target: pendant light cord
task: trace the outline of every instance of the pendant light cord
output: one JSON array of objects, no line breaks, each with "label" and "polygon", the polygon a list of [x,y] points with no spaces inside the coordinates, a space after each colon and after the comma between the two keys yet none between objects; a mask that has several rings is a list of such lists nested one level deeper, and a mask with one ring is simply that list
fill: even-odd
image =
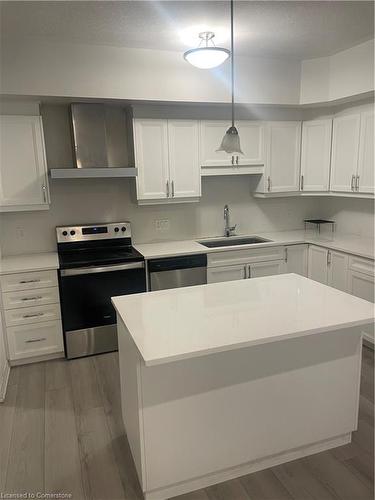
[{"label": "pendant light cord", "polygon": [[234,0],[231,0],[230,4],[231,6],[231,90],[232,94],[231,96],[232,108],[231,113],[232,111],[232,127],[234,127],[235,114],[234,111],[234,11]]}]

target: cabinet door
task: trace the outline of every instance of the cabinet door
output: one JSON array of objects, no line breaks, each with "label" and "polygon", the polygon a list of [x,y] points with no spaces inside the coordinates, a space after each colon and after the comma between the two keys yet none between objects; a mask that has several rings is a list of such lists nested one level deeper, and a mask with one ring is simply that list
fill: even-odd
[{"label": "cabinet door", "polygon": [[299,191],[300,154],[301,130],[301,122],[271,122],[268,126],[268,150],[266,170],[266,190],[272,192],[282,192]]},{"label": "cabinet door", "polygon": [[48,205],[49,200],[47,180],[47,172],[42,125],[40,116],[0,116],[0,203],[0,207],[35,206]]},{"label": "cabinet door", "polygon": [[243,152],[243,155],[236,155],[235,161],[237,165],[264,165],[264,127],[263,122],[239,121],[237,125],[240,137],[241,148]]},{"label": "cabinet door", "polygon": [[333,123],[332,149],[331,172],[331,185],[330,187],[332,191],[338,191],[349,192],[354,190],[354,184],[353,175],[354,179],[357,173],[359,145],[360,121],[360,113],[334,118]]},{"label": "cabinet door", "polygon": [[348,275],[348,255],[339,252],[328,250],[327,257],[328,267],[327,284],[335,288],[346,292],[348,289],[347,277]]},{"label": "cabinet door", "polygon": [[285,272],[290,273],[295,273],[303,276],[307,276],[308,260],[308,245],[303,244],[301,245],[291,245],[285,247],[285,255],[286,267]]},{"label": "cabinet door", "polygon": [[[348,291],[353,295],[373,303],[375,302],[374,290],[375,290],[375,277],[353,270],[349,270],[348,283]],[[363,332],[364,338],[370,343],[374,344],[374,329],[373,325],[365,328]]]},{"label": "cabinet door", "polygon": [[145,119],[135,119],[134,125],[136,165],[138,169],[137,182],[137,199],[141,200],[156,199],[163,199],[167,198],[169,178],[168,157],[168,127],[167,120]]},{"label": "cabinet door", "polygon": [[285,266],[283,261],[272,261],[268,262],[260,262],[249,265],[248,278],[255,278],[265,276],[269,276],[273,275],[282,274],[285,270]]},{"label": "cabinet door", "polygon": [[374,112],[370,111],[361,114],[361,125],[360,140],[359,153],[358,176],[358,191],[364,193],[374,193]]},{"label": "cabinet door", "polygon": [[245,279],[247,275],[247,266],[243,265],[236,265],[232,266],[224,266],[212,268],[207,268],[207,283],[213,283]]},{"label": "cabinet door", "polygon": [[303,122],[302,129],[301,164],[301,182],[300,186],[302,191],[329,191],[329,185],[330,162],[331,150],[331,142],[332,120],[329,119],[325,120],[318,120]]},{"label": "cabinet door", "polygon": [[3,329],[1,311],[0,312],[0,403],[5,399],[6,385],[7,380],[9,372],[8,362],[7,359],[5,347],[5,332]]},{"label": "cabinet door", "polygon": [[198,121],[190,120],[168,120],[169,165],[170,167],[171,197],[178,198],[199,197],[201,193],[200,168],[199,159],[199,126]]},{"label": "cabinet door", "polygon": [[223,137],[230,125],[229,121],[219,121],[221,120],[209,121],[204,120],[200,122],[200,148],[201,154],[200,163],[202,167],[208,167],[229,166],[233,165],[233,156],[221,151],[217,151],[222,141]]},{"label": "cabinet door", "polygon": [[315,246],[309,246],[308,253],[308,276],[309,278],[327,285],[328,279],[327,256],[327,249]]}]

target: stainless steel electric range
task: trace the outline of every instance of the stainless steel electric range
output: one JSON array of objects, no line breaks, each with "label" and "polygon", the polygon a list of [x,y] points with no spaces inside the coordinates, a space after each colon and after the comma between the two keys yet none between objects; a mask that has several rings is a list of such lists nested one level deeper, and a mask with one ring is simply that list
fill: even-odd
[{"label": "stainless steel electric range", "polygon": [[64,335],[65,353],[69,359],[117,350],[116,314],[111,302],[111,296],[137,293],[146,291],[146,282],[144,257],[132,247],[131,236],[131,227],[129,221],[116,223],[56,228],[58,253],[60,265],[59,276],[60,295]]}]

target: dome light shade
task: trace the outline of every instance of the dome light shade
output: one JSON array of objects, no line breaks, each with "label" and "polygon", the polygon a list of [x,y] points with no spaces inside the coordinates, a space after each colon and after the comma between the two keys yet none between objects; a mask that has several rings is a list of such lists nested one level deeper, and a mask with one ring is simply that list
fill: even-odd
[{"label": "dome light shade", "polygon": [[194,66],[201,69],[208,69],[216,67],[222,64],[229,57],[230,53],[228,49],[216,47],[203,47],[189,50],[184,53],[184,59]]},{"label": "dome light shade", "polygon": [[[230,55],[230,50],[220,47],[216,47],[213,41],[215,34],[212,32],[203,32],[198,34],[201,41],[198,48],[188,50],[184,54],[184,59],[194,66],[201,69],[208,69],[216,67],[222,64]],[[204,41],[205,45],[201,46]]]}]

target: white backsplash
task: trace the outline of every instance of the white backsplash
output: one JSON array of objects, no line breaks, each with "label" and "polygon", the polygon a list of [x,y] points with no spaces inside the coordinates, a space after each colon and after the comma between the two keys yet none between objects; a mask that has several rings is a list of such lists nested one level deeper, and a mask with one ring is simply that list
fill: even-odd
[{"label": "white backsplash", "polygon": [[[251,187],[255,180],[245,176],[203,179],[202,191],[203,195],[199,203],[144,206],[138,206],[135,202],[135,181],[127,179],[101,179],[57,180],[51,181],[51,191],[52,205],[49,211],[8,213],[0,215],[0,239],[3,255],[52,251],[56,250],[55,226],[127,220],[131,221],[134,241],[140,243],[162,240],[185,239],[222,235],[224,226],[223,207],[228,204],[231,211],[231,224],[237,224],[239,234],[255,234],[261,232],[302,228],[304,217],[333,217],[337,222],[338,232],[357,234],[366,237],[373,236],[373,200],[355,200],[347,198],[329,198],[317,197],[305,198],[293,197],[269,199],[254,198],[251,194]],[[156,230],[156,220],[170,221],[161,225],[162,229]]]}]

